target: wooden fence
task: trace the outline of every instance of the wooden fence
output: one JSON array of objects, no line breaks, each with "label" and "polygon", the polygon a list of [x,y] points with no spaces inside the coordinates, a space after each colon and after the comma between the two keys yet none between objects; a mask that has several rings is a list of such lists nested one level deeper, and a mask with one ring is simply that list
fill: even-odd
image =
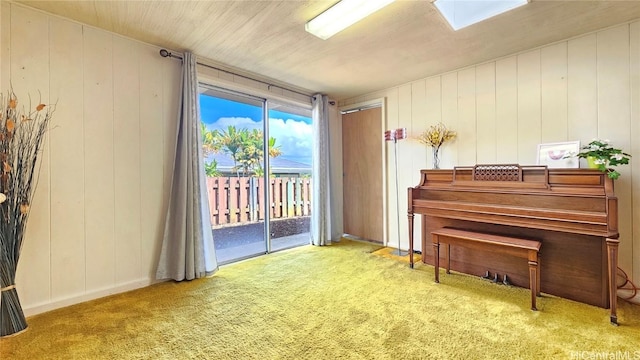
[{"label": "wooden fence", "polygon": [[[258,221],[264,219],[264,206],[265,202],[264,185],[264,178],[246,177],[208,177],[207,184],[212,226]],[[294,177],[269,178],[270,193],[272,200],[268,207],[271,219],[296,217],[301,216],[309,216],[311,208],[311,179]]]}]

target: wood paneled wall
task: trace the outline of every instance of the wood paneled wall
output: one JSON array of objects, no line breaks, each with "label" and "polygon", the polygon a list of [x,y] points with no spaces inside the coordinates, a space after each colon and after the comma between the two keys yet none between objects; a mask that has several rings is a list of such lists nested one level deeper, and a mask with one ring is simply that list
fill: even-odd
[{"label": "wood paneled wall", "polygon": [[1,79],[3,92],[13,88],[22,103],[27,104],[29,95],[36,100],[39,95],[44,103],[58,103],[40,160],[39,180],[17,274],[16,284],[26,313],[31,314],[77,302],[147,285],[153,281],[162,235],[175,142],[180,78],[180,62],[159,57],[158,48],[17,5],[3,3],[1,14]]},{"label": "wood paneled wall", "polygon": [[[636,280],[640,279],[640,144],[640,21],[617,26],[437,76],[341,101],[342,106],[385,97],[387,102],[387,128],[406,127],[414,137],[431,125],[442,122],[459,133],[456,141],[442,147],[441,167],[487,163],[504,163],[535,164],[537,144],[541,143],[580,140],[583,145],[595,137],[611,140],[614,145],[633,154],[632,165],[620,167],[621,178],[615,182],[615,191],[619,199],[621,244],[620,249],[620,266]],[[408,248],[406,224],[406,188],[418,184],[419,169],[433,166],[428,148],[410,139],[399,145],[400,212],[401,248]],[[388,148],[388,197],[390,205],[396,202],[392,148]],[[390,246],[398,244],[395,206],[389,206],[387,216]]]}]

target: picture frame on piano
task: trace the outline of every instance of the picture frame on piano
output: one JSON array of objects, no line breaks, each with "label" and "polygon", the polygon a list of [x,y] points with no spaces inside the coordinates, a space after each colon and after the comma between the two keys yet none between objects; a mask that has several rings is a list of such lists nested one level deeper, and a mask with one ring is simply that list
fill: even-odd
[{"label": "picture frame on piano", "polygon": [[570,141],[566,142],[542,143],[537,145],[537,158],[536,165],[545,165],[549,168],[579,168],[579,158],[574,156],[570,157],[566,156],[570,154],[577,154],[580,150],[580,141]]}]

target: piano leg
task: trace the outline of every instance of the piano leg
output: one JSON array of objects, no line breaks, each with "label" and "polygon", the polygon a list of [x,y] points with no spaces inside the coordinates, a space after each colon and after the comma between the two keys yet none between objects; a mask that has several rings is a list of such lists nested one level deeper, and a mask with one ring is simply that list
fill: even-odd
[{"label": "piano leg", "polygon": [[528,263],[529,265],[530,280],[531,300],[531,310],[537,311],[536,300],[536,296],[538,292],[537,288],[538,276],[538,265],[537,261],[532,261],[530,254],[530,258]]},{"label": "piano leg", "polygon": [[414,245],[413,241],[414,241],[413,237],[414,235],[414,222],[413,224],[414,218],[414,214],[411,212],[408,213],[409,239],[409,252],[410,268],[414,268],[414,251],[413,249]]},{"label": "piano leg", "polygon": [[541,295],[541,280],[540,282],[541,276],[541,266],[540,253],[538,253],[538,257],[537,264],[538,262],[537,270],[536,289],[536,294],[539,298]]},{"label": "piano leg", "polygon": [[446,246],[445,251],[445,255],[447,263],[446,272],[448,274],[450,274],[450,244],[447,243]]},{"label": "piano leg", "polygon": [[617,316],[617,290],[616,279],[618,259],[618,250],[619,240],[607,238],[606,240],[608,259],[608,274],[610,306],[610,320],[612,325],[618,325]]},{"label": "piano leg", "polygon": [[438,235],[432,235],[433,239],[434,253],[434,266],[435,282],[439,284],[439,249],[440,245],[438,237]]}]

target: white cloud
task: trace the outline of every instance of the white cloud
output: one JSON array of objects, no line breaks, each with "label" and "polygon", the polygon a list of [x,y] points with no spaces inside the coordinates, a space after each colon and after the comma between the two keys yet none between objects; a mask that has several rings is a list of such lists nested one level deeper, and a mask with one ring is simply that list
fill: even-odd
[{"label": "white cloud", "polygon": [[251,118],[244,117],[222,117],[215,122],[207,125],[208,129],[212,130],[216,129],[221,131],[223,130],[227,130],[228,126],[234,126],[238,129],[243,128],[253,129],[257,129],[262,130],[262,123],[253,121]]},{"label": "white cloud", "polygon": [[[270,118],[269,136],[276,138],[276,145],[279,146],[283,154],[283,158],[298,161],[303,158],[310,159],[312,146],[312,125],[301,121],[297,121],[290,119],[278,119]],[[225,130],[230,126],[234,126],[238,129],[242,128],[262,130],[262,122],[256,122],[249,118],[233,117],[224,117],[211,124],[207,124],[208,129],[212,130],[217,129],[220,131]]]}]

